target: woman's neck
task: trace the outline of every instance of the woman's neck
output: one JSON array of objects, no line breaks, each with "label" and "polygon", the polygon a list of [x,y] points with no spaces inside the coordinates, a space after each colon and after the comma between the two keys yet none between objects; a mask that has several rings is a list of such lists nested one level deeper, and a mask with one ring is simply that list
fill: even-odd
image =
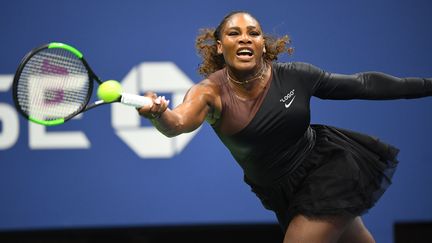
[{"label": "woman's neck", "polygon": [[228,81],[233,83],[237,85],[249,86],[250,83],[262,81],[267,70],[267,63],[263,61],[260,66],[254,73],[248,72],[243,74],[239,72],[233,72],[228,66],[226,69],[228,80]]},{"label": "woman's neck", "polygon": [[229,72],[228,68],[226,69],[226,73],[228,84],[232,89],[236,95],[238,97],[242,99],[248,100],[253,99],[259,96],[259,94],[265,90],[271,75],[271,66],[265,62],[264,65],[250,78],[248,82],[236,80],[235,81]]}]

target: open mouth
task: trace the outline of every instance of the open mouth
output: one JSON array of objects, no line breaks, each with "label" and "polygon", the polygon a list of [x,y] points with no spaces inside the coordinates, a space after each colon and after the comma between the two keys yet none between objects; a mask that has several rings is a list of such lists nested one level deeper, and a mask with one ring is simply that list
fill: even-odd
[{"label": "open mouth", "polygon": [[237,51],[236,55],[240,57],[252,57],[253,55],[254,54],[252,49],[246,48],[241,48]]}]

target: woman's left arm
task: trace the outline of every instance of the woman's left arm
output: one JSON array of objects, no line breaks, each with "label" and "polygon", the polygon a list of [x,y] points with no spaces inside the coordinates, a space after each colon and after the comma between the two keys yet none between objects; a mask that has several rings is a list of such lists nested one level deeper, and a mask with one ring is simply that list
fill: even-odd
[{"label": "woman's left arm", "polygon": [[376,72],[365,72],[349,75],[329,73],[310,65],[308,68],[310,72],[314,73],[315,82],[313,86],[313,95],[323,99],[365,99],[376,100],[399,99],[408,99],[432,96],[432,78],[415,78],[417,77],[401,78],[395,77],[384,73]]}]

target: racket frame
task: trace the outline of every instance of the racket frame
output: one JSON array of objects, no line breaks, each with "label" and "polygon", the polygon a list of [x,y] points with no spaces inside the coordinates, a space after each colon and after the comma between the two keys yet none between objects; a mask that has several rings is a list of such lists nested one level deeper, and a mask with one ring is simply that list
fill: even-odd
[{"label": "racket frame", "polygon": [[[15,106],[21,115],[22,115],[27,119],[31,121],[42,125],[49,126],[53,126],[62,124],[69,120],[80,113],[101,105],[115,102],[117,101],[110,102],[106,102],[99,100],[89,105],[90,99],[92,95],[94,86],[93,80],[99,84],[103,83],[98,76],[92,70],[87,62],[84,58],[82,53],[75,48],[69,45],[57,42],[51,42],[51,43],[43,45],[32,50],[23,58],[15,74],[13,82],[13,98]],[[88,73],[89,85],[86,98],[82,105],[80,109],[66,117],[62,118],[58,118],[53,120],[44,120],[38,119],[28,115],[25,111],[23,111],[19,103],[17,95],[18,89],[18,82],[21,76],[23,70],[26,65],[32,57],[41,51],[47,49],[52,49],[54,48],[58,48],[66,50],[74,54],[82,62]]]}]

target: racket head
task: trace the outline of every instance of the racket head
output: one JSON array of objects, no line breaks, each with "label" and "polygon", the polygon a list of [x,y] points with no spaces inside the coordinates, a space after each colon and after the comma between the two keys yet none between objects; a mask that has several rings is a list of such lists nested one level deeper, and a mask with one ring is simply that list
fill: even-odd
[{"label": "racket head", "polygon": [[15,74],[13,82],[13,100],[18,111],[27,119],[42,125],[48,126],[59,125],[70,119],[77,114],[84,110],[90,99],[93,89],[93,74],[85,61],[81,52],[71,46],[61,43],[53,42],[34,49],[25,56],[21,62]]}]

